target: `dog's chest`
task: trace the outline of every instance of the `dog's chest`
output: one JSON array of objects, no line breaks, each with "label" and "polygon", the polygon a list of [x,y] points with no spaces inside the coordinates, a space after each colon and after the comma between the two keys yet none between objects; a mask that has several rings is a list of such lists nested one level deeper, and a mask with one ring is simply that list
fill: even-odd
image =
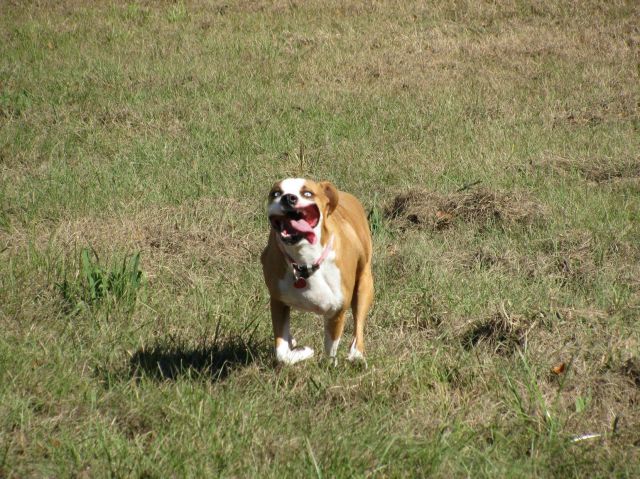
[{"label": "dog's chest", "polygon": [[281,295],[281,299],[285,304],[301,310],[323,315],[335,313],[341,309],[343,305],[342,285],[340,271],[333,260],[329,258],[321,264],[319,269],[306,279],[306,286],[302,288],[296,288],[294,284],[296,280],[292,271],[288,271],[284,278],[280,280],[278,285]]}]

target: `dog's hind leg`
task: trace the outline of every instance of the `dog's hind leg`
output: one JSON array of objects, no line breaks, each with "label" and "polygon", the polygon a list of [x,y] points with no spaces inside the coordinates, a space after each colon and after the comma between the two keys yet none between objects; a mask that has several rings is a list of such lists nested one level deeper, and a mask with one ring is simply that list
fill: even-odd
[{"label": "dog's hind leg", "polygon": [[373,284],[373,280],[370,263],[363,270],[358,279],[356,289],[351,304],[354,321],[354,339],[350,347],[349,353],[347,357],[348,361],[362,361],[366,364],[364,356],[364,327],[367,316],[373,300],[374,291]]},{"label": "dog's hind leg", "polygon": [[338,363],[336,358],[338,346],[344,329],[346,311],[344,310],[333,316],[325,317],[325,339],[324,343],[325,347],[325,352],[328,357],[334,366]]}]

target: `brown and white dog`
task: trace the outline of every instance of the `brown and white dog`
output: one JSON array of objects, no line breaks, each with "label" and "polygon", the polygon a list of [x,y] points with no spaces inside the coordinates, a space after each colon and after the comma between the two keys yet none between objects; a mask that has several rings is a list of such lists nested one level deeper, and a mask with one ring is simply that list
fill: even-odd
[{"label": "brown and white dog", "polygon": [[268,243],[261,257],[265,281],[271,297],[271,312],[277,362],[291,364],[310,358],[315,352],[309,347],[297,348],[290,331],[290,309],[294,308],[320,315],[324,318],[325,334],[325,352],[335,365],[338,345],[343,332],[347,310],[351,307],[354,320],[354,337],[347,359],[364,361],[364,323],[373,299],[372,256],[372,241],[365,212],[359,201],[351,194],[339,191],[330,182],[319,182],[298,178],[290,178],[276,183],[269,192],[268,215],[271,226]]}]

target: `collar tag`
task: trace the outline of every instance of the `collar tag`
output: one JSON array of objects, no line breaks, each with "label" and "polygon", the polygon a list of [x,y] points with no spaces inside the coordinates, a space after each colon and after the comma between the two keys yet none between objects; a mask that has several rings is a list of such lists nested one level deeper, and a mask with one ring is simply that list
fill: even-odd
[{"label": "collar tag", "polygon": [[303,278],[309,278],[309,276],[318,269],[319,269],[319,265],[311,264],[313,265],[299,265],[293,262],[292,266],[297,274],[296,276]]},{"label": "collar tag", "polygon": [[294,286],[299,289],[307,286],[307,279],[316,271],[320,268],[320,266],[329,254],[332,249],[334,237],[332,236],[318,259],[311,264],[298,265],[290,255],[286,251],[281,243],[277,239],[277,243],[281,251],[287,260],[291,265],[295,279]]}]

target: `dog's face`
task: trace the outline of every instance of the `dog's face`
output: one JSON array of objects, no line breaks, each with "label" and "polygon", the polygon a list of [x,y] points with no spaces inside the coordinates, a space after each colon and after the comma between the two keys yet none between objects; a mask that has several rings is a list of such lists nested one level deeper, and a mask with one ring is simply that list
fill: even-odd
[{"label": "dog's face", "polygon": [[312,244],[316,244],[323,219],[329,216],[336,208],[338,201],[338,193],[335,187],[329,182],[323,182],[317,183],[313,181],[300,178],[289,178],[276,183],[272,188],[269,194],[268,205],[268,215],[271,226],[285,244],[293,245],[305,240]]}]

